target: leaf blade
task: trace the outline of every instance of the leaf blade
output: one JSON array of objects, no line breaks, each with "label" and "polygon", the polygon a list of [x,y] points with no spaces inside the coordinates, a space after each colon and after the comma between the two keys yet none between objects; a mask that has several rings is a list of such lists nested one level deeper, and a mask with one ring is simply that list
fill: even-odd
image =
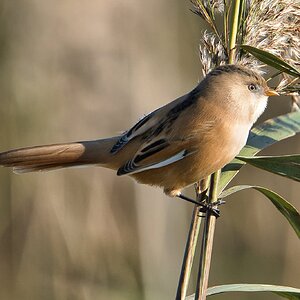
[{"label": "leaf blade", "polygon": [[296,233],[299,239],[300,237],[300,215],[296,208],[286,200],[278,194],[266,188],[258,186],[244,185],[238,185],[240,186],[235,186],[228,189],[222,192],[219,196],[220,200],[222,197],[222,199],[231,195],[237,192],[247,189],[254,189],[260,192],[266,196],[279,211],[287,220],[290,224]]},{"label": "leaf blade", "polygon": [[[211,296],[223,293],[236,292],[270,292],[278,295],[290,300],[299,300],[300,298],[300,289],[291,287],[265,284],[228,284],[224,285],[221,285],[208,288],[207,292],[207,296]],[[187,300],[192,300],[194,299],[194,295],[190,295],[190,296],[185,299]]]},{"label": "leaf blade", "polygon": [[278,57],[266,51],[247,45],[241,45],[240,47],[244,50],[245,50],[264,63],[280,71],[282,71],[288,74],[296,77],[300,77],[300,72],[295,68]]},{"label": "leaf blade", "polygon": [[281,156],[264,156],[244,157],[238,156],[237,158],[253,166],[272,173],[294,180],[300,182],[300,155],[285,155]]}]

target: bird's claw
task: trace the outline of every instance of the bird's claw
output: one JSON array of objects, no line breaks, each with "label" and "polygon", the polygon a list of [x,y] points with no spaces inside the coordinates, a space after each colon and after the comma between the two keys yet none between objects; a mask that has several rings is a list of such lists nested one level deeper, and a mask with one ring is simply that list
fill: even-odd
[{"label": "bird's claw", "polygon": [[210,213],[216,217],[216,218],[220,217],[220,210],[218,208],[214,207],[210,204],[205,205],[207,206],[201,207],[199,211],[205,213],[209,212]]},{"label": "bird's claw", "polygon": [[220,217],[220,211],[218,207],[218,206],[227,203],[223,200],[219,200],[211,203],[202,203],[204,204],[203,207],[200,208],[200,212],[206,213],[209,212],[217,218]]},{"label": "bird's claw", "polygon": [[201,201],[197,201],[181,194],[180,194],[176,196],[184,200],[195,204],[201,207],[199,210],[201,212],[205,213],[209,212],[217,218],[220,216],[220,211],[218,208],[219,205],[225,204],[225,201],[221,199],[211,203],[207,203],[207,196],[204,196],[203,199],[205,200]]}]

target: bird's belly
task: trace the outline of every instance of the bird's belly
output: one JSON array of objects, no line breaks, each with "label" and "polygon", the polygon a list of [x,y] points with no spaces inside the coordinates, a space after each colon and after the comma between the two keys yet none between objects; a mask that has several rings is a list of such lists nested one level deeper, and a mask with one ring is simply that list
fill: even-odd
[{"label": "bird's belly", "polygon": [[192,146],[194,153],[181,160],[164,167],[150,170],[130,175],[141,183],[163,187],[166,193],[172,196],[178,194],[181,189],[207,177],[230,162],[239,152],[245,144],[247,139],[250,126],[234,126],[227,131],[223,129],[216,135],[219,137],[213,137],[203,140],[195,142]]}]

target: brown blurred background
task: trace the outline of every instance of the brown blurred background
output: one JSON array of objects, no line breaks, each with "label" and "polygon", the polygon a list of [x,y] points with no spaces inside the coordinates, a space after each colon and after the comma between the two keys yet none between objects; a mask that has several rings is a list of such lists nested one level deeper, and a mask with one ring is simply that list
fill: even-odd
[{"label": "brown blurred background", "polygon": [[[198,56],[198,42],[203,28],[199,18],[190,12],[189,1],[154,0],[150,1],[103,1],[54,0],[50,1],[28,0],[0,0],[0,150],[31,145],[91,139],[113,135],[131,126],[141,116],[190,90],[202,78]],[[6,169],[0,169],[0,299],[46,300],[81,299],[85,300],[104,299],[116,300],[139,299],[174,299],[192,209],[192,205],[164,196],[160,190],[135,184],[130,178],[119,178],[111,171],[99,168],[87,168],[38,173],[19,176]],[[300,249],[297,237],[288,224],[268,201],[256,192],[243,192],[232,198],[222,209],[222,216],[217,223],[210,281],[210,285],[226,283],[265,283],[300,286]],[[257,184],[273,188],[299,208],[299,184],[250,167],[244,169],[234,182],[245,184]],[[264,151],[269,154],[299,153],[300,147],[298,136]],[[262,119],[289,111],[288,101],[274,99]],[[215,299],[278,299],[273,295],[240,295],[219,295]]]}]

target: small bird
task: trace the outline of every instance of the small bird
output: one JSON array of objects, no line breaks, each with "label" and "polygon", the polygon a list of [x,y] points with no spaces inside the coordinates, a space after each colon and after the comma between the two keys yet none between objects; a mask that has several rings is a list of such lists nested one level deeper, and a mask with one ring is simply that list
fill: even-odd
[{"label": "small bird", "polygon": [[238,154],[245,144],[251,127],[265,109],[267,105],[268,96],[279,95],[276,91],[269,88],[263,77],[248,68],[238,65],[223,65],[213,70],[190,92],[148,114],[141,119],[130,129],[118,136],[97,140],[23,148],[0,153],[0,165],[13,168],[15,172],[20,173],[78,166],[83,165],[94,165],[116,170],[118,175],[129,175],[140,183],[161,187],[168,196],[186,198],[181,193],[184,188],[210,175],[228,163]]}]

